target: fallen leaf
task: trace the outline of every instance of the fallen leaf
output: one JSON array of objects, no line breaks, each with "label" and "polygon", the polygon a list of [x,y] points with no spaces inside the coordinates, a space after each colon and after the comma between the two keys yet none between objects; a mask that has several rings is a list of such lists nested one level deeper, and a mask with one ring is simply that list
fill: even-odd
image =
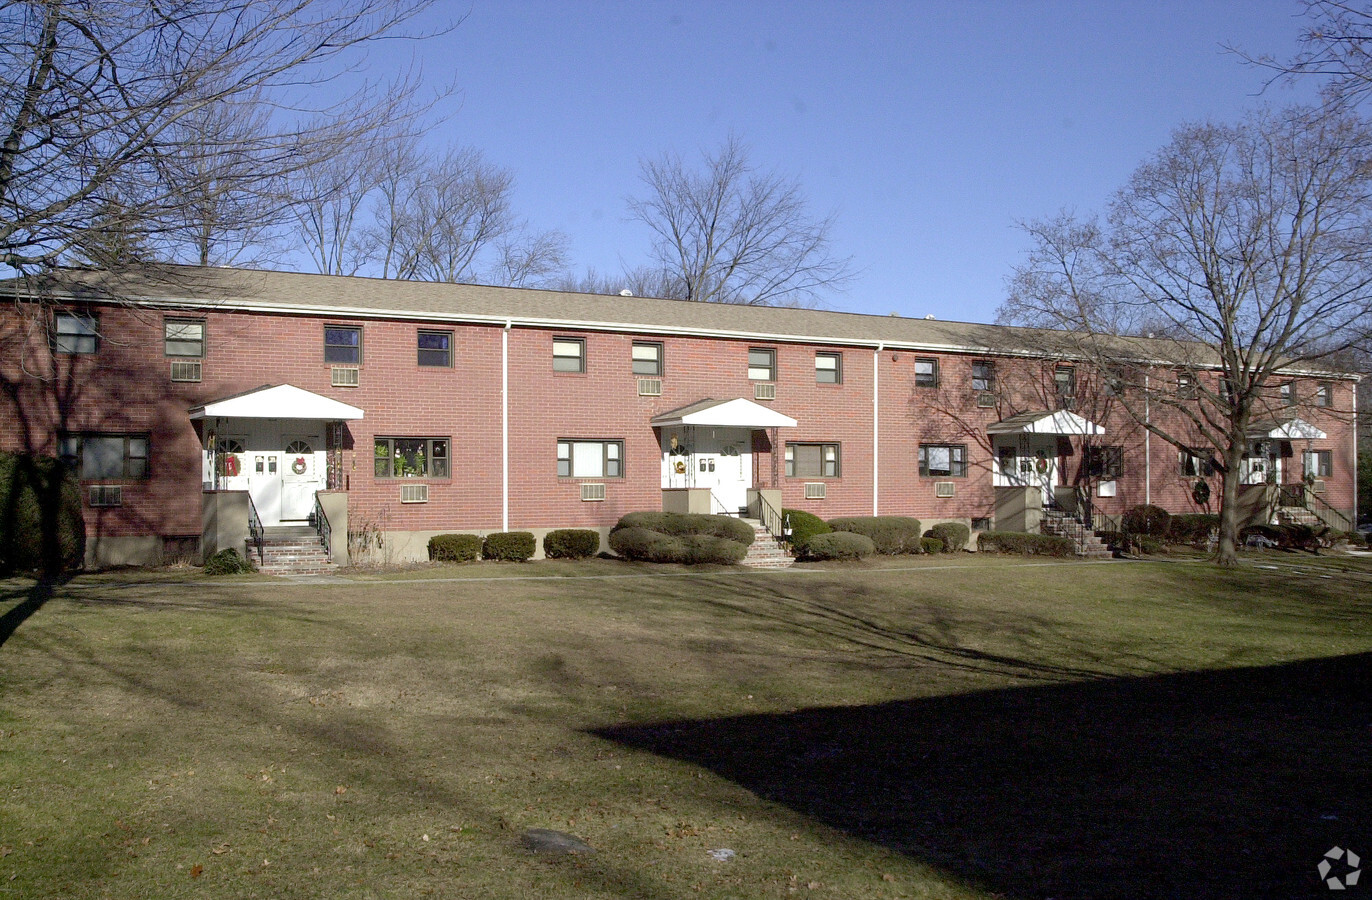
[{"label": "fallen leaf", "polygon": [[230,850],[230,846],[228,843],[223,843],[211,849],[214,855],[222,855]]},{"label": "fallen leaf", "polygon": [[341,795],[346,793],[348,789],[344,786],[339,785],[335,789],[335,795]]},{"label": "fallen leaf", "polygon": [[203,872],[203,865],[197,864],[191,867],[190,874],[192,878],[198,878]]}]

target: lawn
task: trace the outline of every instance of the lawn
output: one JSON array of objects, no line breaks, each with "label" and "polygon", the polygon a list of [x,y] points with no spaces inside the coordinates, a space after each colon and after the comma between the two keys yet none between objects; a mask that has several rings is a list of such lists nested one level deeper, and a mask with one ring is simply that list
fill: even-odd
[{"label": "lawn", "polygon": [[[48,586],[15,579],[0,586],[0,898],[712,897],[991,898],[1327,896],[1315,866],[1333,845],[1372,855],[1372,559],[1271,554],[1226,573],[1200,562],[1041,563],[963,556],[767,573],[640,566],[604,561],[459,566],[402,573],[360,573],[330,585],[257,578],[209,579],[177,573],[117,573]],[[551,857],[526,852],[519,839],[531,827],[568,831],[595,847],[595,855]]]}]

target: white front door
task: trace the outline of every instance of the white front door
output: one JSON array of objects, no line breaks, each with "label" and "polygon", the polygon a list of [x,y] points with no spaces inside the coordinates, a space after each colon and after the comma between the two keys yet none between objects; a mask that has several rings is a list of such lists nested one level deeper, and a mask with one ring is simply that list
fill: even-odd
[{"label": "white front door", "polygon": [[313,510],[315,493],[326,488],[327,470],[323,423],[298,420],[259,420],[235,419],[224,421],[221,427],[218,482],[223,490],[248,490],[259,519],[264,526],[274,526],[286,522],[304,522]]},{"label": "white front door", "polygon": [[735,515],[747,507],[747,492],[752,484],[751,459],[751,429],[701,427],[696,430],[691,464],[695,487],[710,489],[714,498],[712,512]]},{"label": "white front door", "polygon": [[280,443],[283,447],[280,459],[281,484],[280,521],[302,521],[307,519],[313,510],[316,492],[326,487],[325,471],[326,465],[322,438],[319,434],[282,434]]}]

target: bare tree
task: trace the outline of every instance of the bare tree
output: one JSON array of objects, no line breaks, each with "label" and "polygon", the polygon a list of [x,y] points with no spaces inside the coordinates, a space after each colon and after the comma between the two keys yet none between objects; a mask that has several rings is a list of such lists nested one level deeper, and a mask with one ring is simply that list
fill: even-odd
[{"label": "bare tree", "polygon": [[1140,168],[1113,199],[1105,225],[1098,227],[1067,217],[1026,226],[1034,244],[1026,262],[1016,270],[1001,320],[1062,330],[1062,353],[1086,359],[1121,386],[1121,407],[1154,434],[1184,450],[1207,448],[1222,476],[1219,562],[1234,565],[1240,474],[1251,426],[1282,409],[1277,383],[1284,372],[1324,366],[1330,354],[1364,339],[1372,322],[1372,184],[1365,161],[1372,152],[1372,129],[1351,114],[1299,108],[1257,114],[1235,126],[1204,124],[1177,129],[1171,142]]},{"label": "bare tree", "polygon": [[293,177],[290,184],[291,209],[296,225],[294,233],[298,241],[308,252],[317,270],[322,274],[339,275],[356,275],[365,260],[364,216],[369,199],[382,183],[378,170],[381,159],[378,149],[392,145],[385,140],[378,142],[355,143],[340,148],[338,153],[304,168]]},{"label": "bare tree", "polygon": [[632,296],[682,300],[686,299],[684,286],[680,278],[660,268],[649,266],[635,267],[617,275],[605,275],[590,267],[581,277],[567,273],[553,281],[553,286],[560,290],[575,292],[611,295],[627,292]]},{"label": "bare tree", "polygon": [[[187,198],[221,197],[226,182],[236,195],[299,166],[317,150],[319,117],[334,125],[333,138],[374,122],[358,113],[377,108],[378,92],[365,86],[342,104],[302,111],[299,104],[357,63],[350,51],[373,40],[398,35],[432,0],[174,0],[168,4],[139,0],[19,0],[0,7],[5,39],[0,45],[0,265],[23,273],[61,262],[101,243],[102,216],[117,208],[127,231],[160,239],[185,234]],[[387,86],[387,104],[413,95],[413,82]],[[234,120],[255,125],[250,129],[205,127]],[[265,107],[265,120],[251,117]]]},{"label": "bare tree", "polygon": [[840,289],[851,277],[850,259],[833,256],[829,245],[833,218],[810,218],[798,181],[759,171],[750,161],[748,149],[732,135],[715,154],[704,153],[702,170],[694,170],[674,154],[642,162],[642,177],[648,196],[629,200],[630,215],[654,231],[653,257],[664,270],[679,278],[684,299],[754,305],[812,302],[828,290]]}]

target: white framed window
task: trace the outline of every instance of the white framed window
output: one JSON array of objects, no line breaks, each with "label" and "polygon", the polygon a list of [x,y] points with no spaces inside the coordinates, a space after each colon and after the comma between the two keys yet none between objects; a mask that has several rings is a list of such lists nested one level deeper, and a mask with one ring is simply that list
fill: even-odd
[{"label": "white framed window", "polygon": [[205,324],[203,320],[168,318],[164,320],[164,355],[168,357],[193,358],[203,358],[205,346]]},{"label": "white framed window", "polygon": [[748,352],[748,378],[752,380],[767,381],[774,381],[776,373],[776,350],[768,348],[750,348]]},{"label": "white framed window", "polygon": [[81,354],[94,354],[98,348],[98,337],[99,319],[93,314],[59,313],[54,314],[51,337],[51,346],[55,353],[76,355]]},{"label": "white framed window", "polygon": [[448,438],[421,438],[377,437],[374,441],[374,475],[378,478],[445,478],[450,476],[450,442]]},{"label": "white framed window", "polygon": [[1332,476],[1332,450],[1308,450],[1303,452],[1304,474],[1306,478],[1327,478]]},{"label": "white framed window", "polygon": [[842,354],[837,352],[816,352],[815,357],[816,379],[817,383],[826,384],[838,384],[842,382]]},{"label": "white framed window", "polygon": [[966,477],[966,445],[958,444],[919,444],[919,475],[923,477]]},{"label": "white framed window", "polygon": [[785,473],[787,477],[821,478],[826,477],[839,477],[841,471],[840,462],[840,443],[813,443],[787,442],[785,449]]},{"label": "white framed window", "polygon": [[623,440],[586,440],[560,439],[557,443],[557,473],[559,477],[582,478],[623,478]]},{"label": "white framed window", "polygon": [[59,455],[67,465],[75,469],[82,480],[106,479],[146,479],[149,475],[149,437],[144,434],[80,434],[62,436],[59,440]]},{"label": "white framed window", "polygon": [[585,340],[580,338],[556,337],[553,341],[553,372],[580,373],[585,372]]},{"label": "white framed window", "polygon": [[631,350],[631,361],[633,374],[642,376],[659,377],[663,374],[663,344],[655,342],[633,342]]}]

